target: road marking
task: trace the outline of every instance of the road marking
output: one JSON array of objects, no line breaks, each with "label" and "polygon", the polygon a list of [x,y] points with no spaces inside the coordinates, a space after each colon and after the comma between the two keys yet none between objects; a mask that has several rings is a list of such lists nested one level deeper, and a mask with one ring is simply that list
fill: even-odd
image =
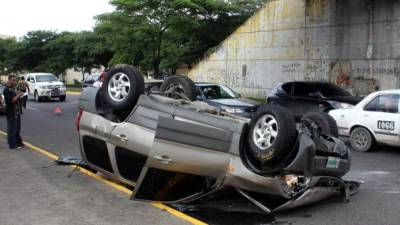
[{"label": "road marking", "polygon": [[[74,165],[70,165],[71,168],[75,168],[82,173],[99,181],[114,188],[115,189],[129,195],[132,195],[132,191],[125,187],[121,185],[106,179],[105,178],[90,171],[82,167]],[[208,225],[208,224],[187,215],[181,212],[160,203],[151,203],[151,205],[155,207],[164,211],[166,211],[175,216],[179,218],[189,222],[195,225]],[[24,142],[25,146],[26,146],[35,151],[47,156],[49,158],[53,160],[57,160],[58,156],[54,154],[47,150],[43,149],[25,141]],[[8,136],[6,132],[0,130],[0,134],[4,136]]]}]

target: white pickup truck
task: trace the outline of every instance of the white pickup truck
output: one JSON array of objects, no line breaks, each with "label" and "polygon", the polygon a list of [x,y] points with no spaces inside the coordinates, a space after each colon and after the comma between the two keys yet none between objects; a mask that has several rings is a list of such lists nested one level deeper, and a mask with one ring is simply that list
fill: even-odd
[{"label": "white pickup truck", "polygon": [[26,75],[26,79],[29,85],[30,95],[33,95],[34,100],[38,102],[45,98],[59,98],[61,102],[66,100],[66,88],[64,84],[54,75],[50,73],[30,73]]}]

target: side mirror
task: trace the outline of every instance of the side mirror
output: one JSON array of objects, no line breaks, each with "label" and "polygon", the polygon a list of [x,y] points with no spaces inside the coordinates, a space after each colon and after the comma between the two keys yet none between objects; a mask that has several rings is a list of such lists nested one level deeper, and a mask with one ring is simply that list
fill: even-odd
[{"label": "side mirror", "polygon": [[243,96],[239,93],[237,94],[240,99],[241,97]]},{"label": "side mirror", "polygon": [[198,101],[203,101],[202,97],[199,95],[197,95],[196,98]]}]

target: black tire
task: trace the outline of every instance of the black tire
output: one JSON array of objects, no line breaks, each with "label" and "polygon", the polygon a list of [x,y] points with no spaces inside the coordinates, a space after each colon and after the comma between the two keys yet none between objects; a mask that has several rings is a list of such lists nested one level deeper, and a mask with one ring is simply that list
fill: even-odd
[{"label": "black tire", "polygon": [[43,101],[42,100],[39,96],[37,90],[35,90],[34,93],[34,101],[39,102]]},{"label": "black tire", "polygon": [[59,97],[60,101],[63,102],[66,100],[66,96],[63,96]]},{"label": "black tire", "polygon": [[108,71],[102,87],[104,102],[116,112],[132,109],[135,105],[140,95],[144,93],[144,80],[142,76],[139,71],[133,68],[123,67],[125,68],[114,68]]},{"label": "black tire", "polygon": [[[275,165],[282,162],[286,157],[287,155],[292,149],[297,137],[296,125],[292,115],[287,109],[277,105],[261,105],[258,109],[251,120],[249,128],[248,138],[247,141],[249,149],[256,159],[260,160],[265,165]],[[261,123],[265,123],[262,126]],[[264,138],[266,140],[262,142]]]},{"label": "black tire", "polygon": [[196,87],[193,81],[189,78],[185,76],[179,75],[172,75],[174,76],[170,76],[166,79],[165,79],[160,88],[160,91],[166,96],[175,99],[184,99],[192,101],[196,100]]},{"label": "black tire", "polygon": [[315,124],[318,128],[320,133],[325,135],[332,136],[337,138],[339,135],[338,128],[336,122],[329,114],[320,112],[310,112],[306,114],[301,118],[301,121],[306,121],[310,123]]},{"label": "black tire", "polygon": [[350,143],[353,150],[361,152],[366,152],[370,150],[374,147],[375,143],[375,140],[369,130],[363,127],[356,127],[351,131],[350,136]]}]

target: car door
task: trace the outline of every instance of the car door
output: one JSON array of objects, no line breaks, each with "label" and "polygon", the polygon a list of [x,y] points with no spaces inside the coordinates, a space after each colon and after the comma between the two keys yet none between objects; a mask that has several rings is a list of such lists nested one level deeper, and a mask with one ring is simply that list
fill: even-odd
[{"label": "car door", "polygon": [[[160,117],[158,121],[157,128],[153,144],[133,194],[131,198],[136,200],[164,202],[179,202],[197,198],[217,188],[222,183],[229,165],[230,157],[228,153],[230,147],[232,136],[232,132],[198,122],[202,119],[211,121],[216,125],[219,121],[212,121],[214,118],[208,116],[200,113],[190,116],[191,113],[182,113],[187,115],[186,119],[175,115],[175,118]],[[197,121],[190,119],[195,117]]]},{"label": "car door", "polygon": [[159,117],[172,118],[172,114],[175,110],[175,107],[166,105],[156,104],[153,103],[148,96],[141,96],[137,105],[133,110],[133,111],[124,122],[118,124],[112,131],[109,138],[111,146],[113,163],[115,168],[115,172],[120,178],[133,185],[136,183],[147,159],[154,141],[155,131],[157,127]]},{"label": "car door", "polygon": [[399,104],[400,95],[396,94],[382,94],[377,96],[368,103],[364,108],[363,116],[367,126],[373,129],[374,134],[377,140],[384,143],[391,144],[398,144],[399,142],[400,123]]}]

